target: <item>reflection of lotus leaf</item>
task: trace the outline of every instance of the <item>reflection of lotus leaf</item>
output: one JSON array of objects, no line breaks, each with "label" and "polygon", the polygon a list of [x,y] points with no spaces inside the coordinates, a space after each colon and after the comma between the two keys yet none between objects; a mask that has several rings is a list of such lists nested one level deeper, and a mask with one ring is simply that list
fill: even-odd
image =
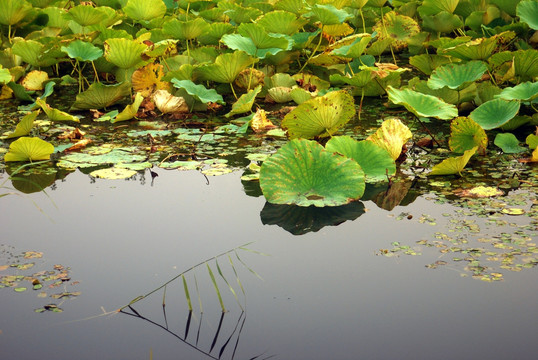
[{"label": "reflection of lotus leaf", "polygon": [[396,166],[395,162],[387,150],[372,142],[367,140],[359,141],[355,140],[348,136],[337,136],[330,139],[325,146],[328,151],[335,152],[357,161],[365,173],[366,181],[371,182],[375,181],[386,180],[396,172]]},{"label": "reflection of lotus leaf", "polygon": [[461,172],[467,164],[470,159],[477,151],[478,147],[475,147],[469,150],[466,150],[462,156],[448,158],[444,160],[440,163],[434,166],[429,174],[430,175],[453,175],[457,174],[461,175]]},{"label": "reflection of lotus leaf", "polygon": [[336,131],[350,120],[355,115],[354,98],[344,91],[333,91],[322,97],[314,98],[303,103],[286,115],[282,122],[282,127],[288,130],[289,139],[300,138],[308,138],[332,136]]},{"label": "reflection of lotus leaf", "polygon": [[302,235],[311,232],[316,232],[327,226],[335,226],[349,220],[354,220],[366,212],[362,202],[358,201],[341,206],[320,208],[316,207],[304,207],[293,205],[281,205],[266,203],[260,214],[261,220],[264,225],[277,225],[294,235]]},{"label": "reflection of lotus leaf", "polygon": [[520,107],[520,103],[516,101],[508,101],[497,98],[484,103],[470,113],[469,117],[479,124],[483,129],[488,130],[500,127],[506,123],[518,113]]},{"label": "reflection of lotus leaf", "polygon": [[273,155],[263,162],[260,172],[260,186],[264,195],[269,202],[277,204],[295,204],[301,206],[339,206],[360,198],[364,191],[364,172],[356,162],[348,158],[328,152],[316,142],[302,139],[295,139],[286,144]]},{"label": "reflection of lotus leaf", "polygon": [[[58,167],[71,169],[95,167],[94,166],[110,164],[129,164],[139,162],[143,162],[146,158],[145,152],[127,147],[123,148],[116,148],[112,149],[108,148],[99,148],[91,147],[86,149],[84,153],[71,153],[62,156],[58,163]],[[92,150],[98,150],[96,154],[92,154]]]},{"label": "reflection of lotus leaf", "polygon": [[487,67],[485,63],[481,61],[471,61],[463,64],[446,64],[435,69],[432,73],[428,81],[428,86],[432,89],[440,89],[444,87],[447,87],[451,89],[460,90],[466,85],[481,78],[483,74],[487,71]]},{"label": "reflection of lotus leaf", "polygon": [[54,146],[51,144],[39,138],[33,137],[21,137],[10,144],[9,151],[5,154],[4,159],[5,162],[14,161],[23,161],[46,160],[50,159],[50,155],[54,152]]},{"label": "reflection of lotus leaf", "polygon": [[458,153],[462,153],[467,150],[478,147],[477,151],[483,153],[487,147],[488,139],[484,130],[475,122],[471,119],[466,117],[458,117],[451,122],[451,132],[449,140],[449,146],[452,151]]},{"label": "reflection of lotus leaf", "polygon": [[448,104],[436,97],[419,93],[410,89],[399,90],[389,86],[387,90],[390,100],[394,103],[403,105],[410,111],[419,117],[433,117],[446,120],[454,118],[458,115],[458,110],[454,105]]},{"label": "reflection of lotus leaf", "polygon": [[28,194],[42,191],[54,183],[56,179],[56,172],[46,172],[44,173],[32,173],[25,175],[18,174],[11,180],[14,188],[26,194]]}]

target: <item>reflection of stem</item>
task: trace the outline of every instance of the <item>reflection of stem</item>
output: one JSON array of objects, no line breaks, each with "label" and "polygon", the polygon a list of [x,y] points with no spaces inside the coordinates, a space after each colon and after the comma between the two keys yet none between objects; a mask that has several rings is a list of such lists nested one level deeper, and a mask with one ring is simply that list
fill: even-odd
[{"label": "reflection of stem", "polygon": [[318,43],[315,48],[310,55],[299,71],[299,73],[301,73],[320,47],[323,37],[323,32],[324,26],[322,23],[321,30],[319,35],[320,37]]}]

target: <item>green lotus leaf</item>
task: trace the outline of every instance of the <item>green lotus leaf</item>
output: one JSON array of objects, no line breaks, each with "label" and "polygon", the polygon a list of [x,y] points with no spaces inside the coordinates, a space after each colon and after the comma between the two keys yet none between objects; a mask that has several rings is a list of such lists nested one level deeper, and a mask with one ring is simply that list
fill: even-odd
[{"label": "green lotus leaf", "polygon": [[403,147],[406,143],[412,137],[412,133],[406,125],[402,123],[400,119],[396,118],[389,118],[384,120],[380,128],[373,134],[368,137],[367,140],[372,142],[388,152],[393,160],[397,160],[400,155]]},{"label": "green lotus leaf", "polygon": [[469,83],[473,82],[481,78],[483,74],[487,71],[487,67],[485,63],[481,61],[471,61],[463,64],[446,64],[435,69],[428,80],[428,86],[433,89],[440,89],[446,86],[451,89],[461,90],[464,87]]},{"label": "green lotus leaf", "polygon": [[312,99],[316,97],[317,96],[313,93],[302,88],[295,86],[291,91],[289,95],[294,102],[298,104],[302,104],[304,102]]},{"label": "green lotus leaf", "polygon": [[158,18],[162,18],[165,14],[167,10],[166,6],[162,0],[128,0],[126,5],[123,8],[123,10],[128,17],[136,21],[144,20],[147,21]]},{"label": "green lotus leaf", "polygon": [[354,86],[358,88],[363,88],[367,86],[371,82],[372,82],[375,75],[373,74],[371,69],[366,69],[361,71],[354,73],[352,77],[345,76],[338,74],[334,74],[330,75],[330,81],[335,84],[346,84]]},{"label": "green lotus leaf", "polygon": [[463,23],[461,19],[456,15],[443,11],[434,15],[426,15],[422,17],[423,21],[423,27],[434,31],[440,33],[448,33],[458,28],[463,27]]},{"label": "green lotus leaf", "polygon": [[295,14],[285,11],[280,10],[276,10],[265,14],[258,19],[257,18],[257,23],[264,27],[268,33],[277,33],[281,34],[292,35],[296,33],[308,22],[306,19],[298,18]]},{"label": "green lotus leaf", "polygon": [[27,92],[23,86],[12,81],[11,81],[7,83],[7,85],[13,92],[16,98],[22,101],[34,102],[34,99],[29,95],[33,93],[34,92]]},{"label": "green lotus leaf", "polygon": [[195,98],[203,103],[214,102],[214,103],[225,104],[221,95],[217,93],[215,89],[208,89],[204,86],[200,84],[196,84],[189,80],[179,80],[175,78],[171,80],[171,81],[176,88],[184,89],[190,95],[194,96]]},{"label": "green lotus leaf", "polygon": [[118,114],[115,118],[111,120],[111,123],[113,123],[130,120],[136,116],[138,112],[140,106],[144,98],[140,92],[137,92],[134,99],[132,104],[127,105],[123,111]]},{"label": "green lotus leaf", "polygon": [[[490,3],[493,4],[497,5],[498,8],[506,13],[511,16],[516,16],[516,8],[520,0],[491,0]],[[499,13],[499,10],[496,11]]]},{"label": "green lotus leaf", "polygon": [[459,174],[461,177],[461,173],[469,161],[472,156],[477,152],[477,146],[469,150],[466,150],[462,156],[448,158],[433,167],[431,172],[427,175],[450,175]]},{"label": "green lotus leaf", "polygon": [[350,44],[341,46],[332,50],[331,54],[336,56],[340,56],[354,58],[359,58],[363,54],[366,49],[372,38],[370,34],[354,34],[355,40]]},{"label": "green lotus leaf", "polygon": [[443,11],[445,11],[452,14],[456,8],[460,0],[424,0],[421,5],[417,9],[421,17],[429,15],[435,15]]},{"label": "green lotus leaf", "polygon": [[54,151],[54,146],[51,144],[39,138],[33,137],[21,137],[10,144],[9,151],[5,154],[4,159],[5,162],[18,161],[28,161],[49,160],[51,155]]},{"label": "green lotus leaf", "polygon": [[476,60],[487,60],[493,53],[496,49],[499,41],[510,41],[512,34],[506,34],[502,33],[488,38],[480,38],[469,41],[467,41],[452,47],[447,47],[439,51],[440,53],[452,56],[465,61]]},{"label": "green lotus leaf", "polygon": [[6,69],[2,68],[2,65],[0,65],[0,84],[5,84],[11,81],[12,80],[12,76],[9,70],[10,69]]},{"label": "green lotus leaf", "polygon": [[123,69],[127,69],[142,66],[146,62],[142,57],[142,55],[147,48],[147,46],[137,41],[123,38],[114,38],[106,40],[104,44],[106,60]]},{"label": "green lotus leaf", "polygon": [[105,15],[101,10],[90,5],[78,5],[71,8],[65,16],[67,19],[75,21],[78,24],[84,27],[96,24],[102,22]]},{"label": "green lotus leaf", "polygon": [[49,119],[49,120],[54,121],[69,121],[80,122],[80,120],[76,117],[67,113],[51,107],[50,105],[46,104],[45,100],[39,98],[36,100],[36,104],[41,107],[41,108],[45,113]]},{"label": "green lotus leaf", "polygon": [[103,55],[103,51],[99,48],[88,42],[77,40],[70,43],[67,47],[63,46],[61,48],[62,51],[66,53],[71,58],[76,59],[80,61],[93,61],[98,59]]},{"label": "green lotus leaf", "polygon": [[220,40],[224,34],[228,34],[234,31],[235,27],[229,23],[219,22],[209,24],[204,33],[198,37],[198,41],[203,44],[212,45],[218,45]]},{"label": "green lotus leaf", "polygon": [[241,24],[238,29],[238,34],[227,34],[222,37],[222,42],[231,49],[243,51],[252,56],[263,59],[269,55],[274,55],[283,50],[291,50],[294,41],[289,37],[281,34],[268,34],[261,25],[255,24]]},{"label": "green lotus leaf", "polygon": [[330,82],[322,79],[314,75],[306,73],[299,73],[292,76],[296,83],[303,87],[308,88],[312,91],[317,90],[328,90],[331,86]]},{"label": "green lotus leaf", "polygon": [[106,85],[99,82],[95,82],[85,91],[76,95],[76,100],[70,109],[72,111],[76,110],[99,109],[105,108],[123,99],[130,94],[130,85],[127,83],[122,83],[111,85]]},{"label": "green lotus leaf", "polygon": [[529,147],[532,151],[532,149],[536,149],[538,146],[538,135],[533,134],[529,134],[526,138],[526,143]]},{"label": "green lotus leaf", "polygon": [[517,115],[499,128],[503,131],[512,131],[532,122],[532,117],[527,115]]},{"label": "green lotus leaf", "polygon": [[531,101],[538,97],[538,82],[527,82],[511,87],[504,88],[500,94],[495,96],[495,97],[508,100]]},{"label": "green lotus leaf", "polygon": [[532,30],[538,30],[538,2],[534,0],[528,0],[526,1],[522,1],[517,4],[516,12],[521,21],[527,23]]},{"label": "green lotus leaf", "polygon": [[200,18],[195,18],[197,19],[186,21],[181,21],[177,19],[173,19],[165,22],[163,26],[163,30],[174,38],[184,40],[191,40],[196,38],[200,36],[206,32],[209,26],[204,19]]},{"label": "green lotus leaf", "polygon": [[407,47],[407,43],[411,37],[419,33],[420,32],[420,28],[417,22],[410,17],[397,14],[393,10],[383,15],[383,19],[377,22],[372,29],[378,33],[378,41],[382,41],[385,39],[391,39],[393,48],[397,50],[401,50]]},{"label": "green lotus leaf", "polygon": [[534,49],[530,49],[528,50],[520,50],[512,52],[513,58],[513,63],[515,75],[519,81],[534,81],[538,76],[538,50]]},{"label": "green lotus leaf", "polygon": [[506,123],[518,113],[520,107],[520,103],[516,101],[508,101],[501,99],[494,99],[484,103],[470,113],[469,117],[479,124],[483,129],[488,130],[500,127]]},{"label": "green lotus leaf", "polygon": [[510,133],[498,133],[495,138],[494,143],[497,146],[502,149],[503,153],[511,154],[520,153],[526,151],[526,149],[520,146],[518,140],[514,134]]},{"label": "green lotus leaf", "polygon": [[463,153],[467,150],[477,147],[477,151],[483,153],[487,147],[488,139],[486,134],[483,128],[471,119],[466,117],[458,117],[451,122],[451,132],[449,140],[449,148],[454,152],[459,153]]},{"label": "green lotus leaf", "polygon": [[8,135],[7,138],[12,138],[24,136],[28,135],[33,127],[34,123],[34,121],[37,117],[40,111],[36,109],[36,111],[31,112],[24,116],[21,120],[16,126],[14,132]]},{"label": "green lotus leaf", "polygon": [[274,87],[268,90],[268,96],[277,103],[284,103],[292,101],[291,93],[292,89],[287,87]]},{"label": "green lotus leaf", "polygon": [[453,104],[448,104],[436,97],[419,93],[410,89],[399,90],[389,86],[387,90],[389,96],[389,100],[396,104],[400,104],[406,107],[406,109],[413,113],[418,117],[435,117],[435,118],[448,120],[458,116],[458,109]]},{"label": "green lotus leaf", "polygon": [[329,152],[316,142],[302,139],[295,139],[287,143],[274,154],[263,162],[260,172],[260,186],[264,195],[268,202],[276,204],[295,204],[301,206],[309,206],[313,205],[318,207],[343,205],[358,199],[363,195],[365,187],[364,174],[357,162],[346,157]]},{"label": "green lotus leaf", "polygon": [[291,139],[300,138],[310,138],[331,136],[335,133],[355,115],[354,98],[345,91],[334,91],[326,94],[326,95],[309,100],[301,104],[285,116],[282,122],[282,128],[287,129],[289,138]]},{"label": "green lotus leaf", "polygon": [[450,104],[457,105],[465,102],[469,102],[474,100],[477,95],[477,87],[475,83],[472,83],[468,86],[460,90],[453,90],[447,87],[444,87],[440,89],[432,89],[427,85],[427,81],[423,80],[419,80],[418,78],[412,78],[408,83],[409,88],[424,94],[433,96],[437,97]]},{"label": "green lotus leaf", "polygon": [[13,54],[20,56],[23,61],[35,67],[45,67],[57,64],[60,58],[64,57],[66,55],[58,49],[57,51],[53,46],[49,48],[42,44],[34,40],[19,40],[14,43],[12,47]]},{"label": "green lotus leaf", "polygon": [[18,23],[25,18],[32,8],[32,5],[25,0],[2,0],[0,3],[0,24],[7,25],[14,25]]},{"label": "green lotus leaf", "polygon": [[336,25],[344,23],[347,20],[353,17],[353,15],[344,10],[338,9],[334,6],[329,4],[325,5],[316,4],[312,7],[310,12],[303,15],[304,17],[313,19],[314,21],[319,22],[323,25]]},{"label": "green lotus leaf", "polygon": [[256,97],[261,90],[261,84],[255,88],[240,96],[238,100],[232,105],[232,109],[229,113],[224,116],[229,117],[234,115],[243,113],[250,112],[253,105]]},{"label": "green lotus leaf", "polygon": [[371,182],[387,180],[388,178],[396,173],[396,163],[387,150],[368,140],[358,141],[348,136],[335,136],[330,139],[325,146],[326,150],[338,153],[354,160],[360,165],[365,174],[366,182]]},{"label": "green lotus leaf", "polygon": [[232,83],[240,72],[252,64],[255,60],[245,52],[239,51],[234,51],[236,52],[223,54],[218,56],[213,64],[205,64],[195,69],[195,73],[199,75],[202,80],[207,80],[222,83]]},{"label": "green lotus leaf", "polygon": [[286,87],[290,88],[298,84],[297,83],[296,81],[293,77],[288,74],[284,73],[276,73],[267,79],[266,77],[265,87],[269,89],[269,88],[278,87]]},{"label": "green lotus leaf", "polygon": [[[249,23],[260,17],[264,13],[260,10],[255,8],[249,7],[242,7],[238,5],[229,3],[232,5],[232,8],[226,9],[223,13],[232,21],[236,24]],[[220,9],[221,4],[227,3],[223,1],[219,1],[218,5]]]},{"label": "green lotus leaf", "polygon": [[290,12],[299,16],[307,11],[305,7],[306,3],[304,1],[300,0],[281,0],[277,2],[274,4],[276,10],[283,10],[289,12]]}]

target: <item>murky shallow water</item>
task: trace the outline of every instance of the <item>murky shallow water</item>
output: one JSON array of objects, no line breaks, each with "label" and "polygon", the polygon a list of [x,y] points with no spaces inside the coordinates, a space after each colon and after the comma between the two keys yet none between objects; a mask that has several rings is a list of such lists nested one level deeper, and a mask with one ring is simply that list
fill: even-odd
[{"label": "murky shallow water", "polygon": [[[253,357],[287,359],[535,359],[538,345],[533,339],[538,331],[538,286],[536,268],[504,274],[505,281],[488,283],[459,275],[463,268],[453,264],[433,270],[424,266],[441,258],[437,249],[421,248],[422,256],[383,257],[375,254],[390,247],[393,240],[413,247],[419,239],[428,239],[449,221],[440,214],[456,211],[449,205],[436,205],[422,197],[406,207],[397,207],[389,212],[380,209],[371,202],[364,202],[366,212],[354,220],[296,237],[277,225],[263,225],[259,214],[265,204],[265,199],[245,196],[237,173],[206,179],[197,172],[160,171],[154,182],[92,180],[80,172],[72,174],[45,195],[38,193],[26,197],[8,196],[0,200],[3,249],[16,253],[31,250],[44,252],[43,258],[36,260],[35,270],[50,270],[55,263],[70,267],[71,280],[64,285],[67,291],[80,291],[81,295],[64,301],[37,297],[37,291],[14,292],[12,288],[1,289],[0,353],[2,358],[109,359],[195,359],[218,358],[223,347],[222,359],[249,359]],[[232,256],[245,296],[239,289],[226,256],[218,262],[236,291],[244,312],[215,271],[227,312],[223,315],[205,265],[196,269],[196,278],[204,311],[201,317],[191,272],[188,277],[194,309],[186,343],[174,335],[184,338],[188,312],[182,284],[179,280],[167,286],[165,319],[162,305],[163,291],[158,292],[133,305],[139,314],[155,323],[123,314],[103,315],[156,288],[188,268],[221,253],[249,242],[248,248],[269,255],[237,250],[248,269]],[[51,302],[57,303],[65,311],[58,313],[33,311]],[[418,218],[425,213],[436,219],[439,227],[418,222]],[[414,219],[397,221],[393,218],[402,212],[412,213]],[[39,205],[46,215],[38,211],[32,201]],[[259,280],[249,269],[264,277]]]}]

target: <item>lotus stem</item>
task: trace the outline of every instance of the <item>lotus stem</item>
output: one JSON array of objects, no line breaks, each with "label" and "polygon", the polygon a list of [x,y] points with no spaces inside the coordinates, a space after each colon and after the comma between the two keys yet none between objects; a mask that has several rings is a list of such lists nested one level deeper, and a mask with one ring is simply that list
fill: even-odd
[{"label": "lotus stem", "polygon": [[247,89],[247,91],[250,91],[250,89],[252,77],[253,72],[254,68],[254,62],[253,62],[251,67],[251,71],[250,71],[248,84]]},{"label": "lotus stem", "polygon": [[358,115],[358,119],[361,120],[361,114],[363,102],[364,96],[364,88],[362,88],[361,98],[360,102]]},{"label": "lotus stem", "polygon": [[91,61],[92,67],[94,71],[95,76],[95,80],[98,82],[100,82],[97,70],[96,71],[95,65],[93,61]]},{"label": "lotus stem", "polygon": [[310,55],[299,71],[299,73],[301,73],[320,47],[323,37],[323,32],[324,26],[322,23],[321,30],[319,35],[320,37],[318,43],[315,48]]},{"label": "lotus stem", "polygon": [[363,31],[365,33],[366,33],[365,24],[364,16],[363,15],[362,9],[363,8],[359,9],[359,13],[362,21]]},{"label": "lotus stem", "polygon": [[236,94],[232,83],[230,83],[230,87],[235,98],[237,100],[238,98]]}]

